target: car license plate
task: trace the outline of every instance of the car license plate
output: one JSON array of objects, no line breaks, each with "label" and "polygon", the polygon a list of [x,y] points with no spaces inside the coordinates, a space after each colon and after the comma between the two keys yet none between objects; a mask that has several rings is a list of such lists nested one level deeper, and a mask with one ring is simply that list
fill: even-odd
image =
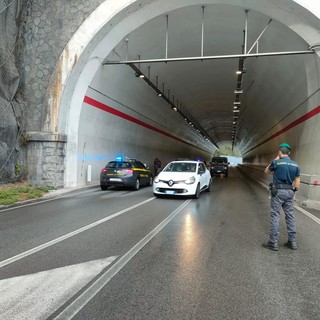
[{"label": "car license plate", "polygon": [[171,190],[166,190],[165,193],[169,195],[174,195],[177,193],[175,191]]},{"label": "car license plate", "polygon": [[122,182],[122,179],[118,178],[110,178],[109,181],[118,182]]}]

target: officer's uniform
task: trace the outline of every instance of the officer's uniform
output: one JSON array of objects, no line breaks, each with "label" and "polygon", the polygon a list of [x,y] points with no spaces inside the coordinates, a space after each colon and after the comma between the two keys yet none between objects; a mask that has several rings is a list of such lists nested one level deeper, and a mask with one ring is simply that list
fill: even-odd
[{"label": "officer's uniform", "polygon": [[273,183],[277,190],[277,194],[271,198],[270,240],[273,243],[277,243],[279,234],[280,209],[283,208],[285,215],[285,220],[287,225],[288,241],[292,242],[296,242],[296,228],[294,212],[294,196],[293,183],[295,179],[300,176],[300,169],[296,162],[292,160],[287,156],[277,160],[273,160],[268,170],[273,174]]}]

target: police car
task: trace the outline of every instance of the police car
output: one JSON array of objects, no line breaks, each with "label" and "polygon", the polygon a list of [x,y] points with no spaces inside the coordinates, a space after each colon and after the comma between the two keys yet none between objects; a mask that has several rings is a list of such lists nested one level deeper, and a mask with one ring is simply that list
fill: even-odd
[{"label": "police car", "polygon": [[153,182],[153,176],[150,170],[141,162],[135,159],[126,159],[124,160],[119,160],[111,161],[101,170],[100,177],[100,186],[102,190],[107,190],[111,186],[115,186],[128,187],[137,190],[143,185],[151,186]]}]

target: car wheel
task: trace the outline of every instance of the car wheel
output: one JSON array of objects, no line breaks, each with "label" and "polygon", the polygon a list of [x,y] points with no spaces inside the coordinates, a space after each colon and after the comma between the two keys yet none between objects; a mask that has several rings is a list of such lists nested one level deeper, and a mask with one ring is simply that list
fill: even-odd
[{"label": "car wheel", "polygon": [[154,177],[150,176],[148,184],[148,186],[152,186],[153,182],[153,178]]},{"label": "car wheel", "polygon": [[197,199],[200,197],[200,184],[198,184],[197,187],[196,191],[194,195],[194,198]]},{"label": "car wheel", "polygon": [[135,182],[135,184],[133,188],[134,192],[135,191],[139,190],[140,186],[140,180],[137,178]]},{"label": "car wheel", "polygon": [[212,180],[210,179],[208,186],[206,190],[206,192],[210,192],[211,190],[211,184]]},{"label": "car wheel", "polygon": [[107,186],[101,185],[100,186],[101,190],[107,190],[109,188]]}]

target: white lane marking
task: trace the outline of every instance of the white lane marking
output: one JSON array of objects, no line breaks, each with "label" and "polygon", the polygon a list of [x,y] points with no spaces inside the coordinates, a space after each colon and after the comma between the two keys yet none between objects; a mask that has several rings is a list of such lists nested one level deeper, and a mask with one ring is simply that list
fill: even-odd
[{"label": "white lane marking", "polygon": [[105,259],[101,259],[78,264],[40,272],[33,274],[15,277],[8,279],[0,280],[0,312],[2,320],[21,319],[46,319],[87,284],[118,257],[114,256]]},{"label": "white lane marking", "polygon": [[74,231],[62,236],[45,243],[41,245],[21,253],[17,255],[7,259],[0,262],[0,268],[10,264],[14,262],[44,249],[51,246],[56,244],[73,236],[85,231],[105,222],[114,218],[129,211],[145,204],[155,199],[155,196],[144,201],[125,209],[118,212],[107,217],[90,224]]},{"label": "white lane marking", "polygon": [[189,204],[191,200],[187,200],[173,212],[155,228],[147,235],[142,239],[123,256],[112,266],[98,279],[88,288],[76,299],[63,311],[54,319],[58,319],[56,320],[70,319],[76,315],[107,283],[138,253],[143,247],[165,227],[169,222]]},{"label": "white lane marking", "polygon": [[295,208],[307,216],[313,220],[317,223],[320,224],[320,219],[316,217],[307,211],[300,207],[296,205],[294,205]]}]

